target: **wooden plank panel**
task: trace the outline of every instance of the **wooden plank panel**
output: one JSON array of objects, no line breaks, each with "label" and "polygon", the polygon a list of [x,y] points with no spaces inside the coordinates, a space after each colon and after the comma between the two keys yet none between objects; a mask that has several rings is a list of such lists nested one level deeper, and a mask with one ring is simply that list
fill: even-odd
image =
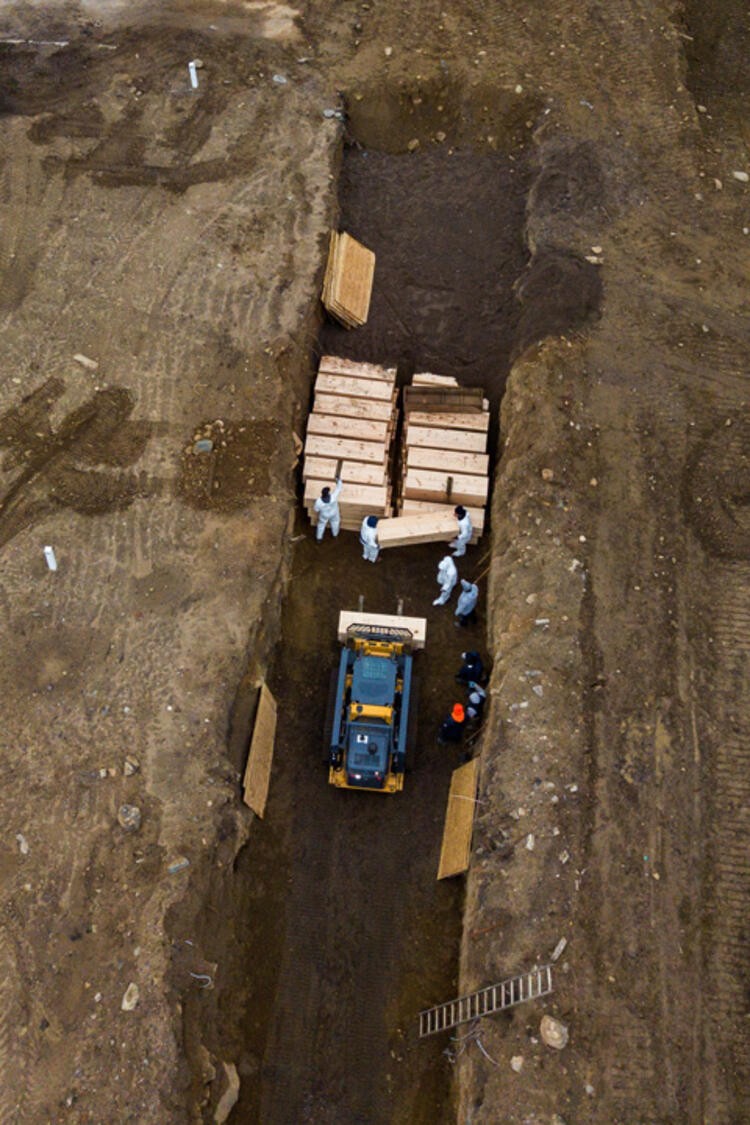
[{"label": "wooden plank panel", "polygon": [[487,446],[487,436],[485,432],[435,428],[427,426],[415,426],[410,415],[410,420],[404,431],[405,444],[410,448],[414,447],[467,452],[484,453]]},{"label": "wooden plank panel", "polygon": [[264,682],[261,686],[255,722],[243,782],[243,800],[261,819],[264,815],[270,782],[277,717],[277,703]]},{"label": "wooden plank panel", "polygon": [[323,293],[324,306],[348,327],[364,324],[368,316],[375,264],[375,254],[345,232],[340,232],[332,247],[332,264],[330,270],[326,270],[327,285]]},{"label": "wooden plank panel", "polygon": [[342,357],[325,355],[320,358],[319,365],[319,371],[351,377],[371,379],[388,382],[392,388],[395,384],[396,374],[396,368],[389,368],[367,362],[356,361]]},{"label": "wooden plank panel", "polygon": [[394,415],[394,407],[391,401],[357,398],[352,398],[342,395],[315,393],[313,413],[343,417],[391,421]]},{"label": "wooden plank panel", "polygon": [[346,396],[353,398],[370,399],[392,402],[394,398],[394,390],[383,380],[368,380],[357,378],[347,377],[326,372],[319,372],[315,386],[316,393],[320,392]]},{"label": "wooden plank panel", "polygon": [[390,425],[386,422],[369,419],[340,418],[335,416],[312,413],[308,418],[307,433],[376,442],[384,446],[390,435]]},{"label": "wooden plank panel", "polygon": [[337,460],[366,462],[385,465],[386,459],[386,451],[382,443],[352,440],[312,434],[307,437],[305,445],[305,455],[329,457]]},{"label": "wooden plank panel", "polygon": [[408,469],[415,468],[438,469],[446,474],[459,473],[479,476],[486,475],[489,470],[489,455],[482,453],[465,453],[448,448],[438,449],[413,447],[409,445],[407,457],[407,463]]},{"label": "wooden plank panel", "polygon": [[[413,499],[433,500],[444,503],[448,501],[446,490],[448,474],[421,469],[409,469],[404,480],[403,496]],[[482,477],[458,474],[450,474],[453,478],[453,488],[450,500],[455,504],[481,507],[486,503],[489,483],[487,477]]]},{"label": "wooden plank panel", "polygon": [[346,640],[348,627],[353,624],[372,625],[409,629],[413,635],[412,645],[416,649],[425,648],[427,622],[425,618],[408,617],[401,615],[390,615],[370,613],[355,611],[340,611],[338,627],[338,640],[343,644]]},{"label": "wooden plank panel", "polygon": [[[344,461],[341,471],[345,486],[349,484],[383,485],[387,483],[385,470],[383,466],[362,462]],[[302,476],[304,481],[310,480],[319,482],[319,492],[324,485],[333,486],[337,461],[329,458],[310,456],[304,460]]]},{"label": "wooden plank panel", "polygon": [[457,521],[452,509],[447,508],[442,511],[412,513],[380,521],[377,528],[379,545],[383,548],[406,546],[430,542],[448,542],[457,536]]},{"label": "wooden plank panel", "polygon": [[488,430],[490,418],[488,413],[455,413],[447,412],[443,413],[435,412],[424,413],[415,410],[410,412],[408,418],[408,426],[423,426],[447,429],[466,430],[484,432]]},{"label": "wooden plank panel", "polygon": [[[378,514],[378,509],[382,512],[388,502],[388,490],[386,486],[355,484],[349,485],[345,483],[339,498],[339,506],[343,515],[345,509],[349,509],[350,513],[353,509],[362,510],[364,514]],[[319,481],[308,480],[305,484],[304,497],[304,503],[306,507],[311,507],[320,494]]]},{"label": "wooden plank panel", "polygon": [[[455,504],[442,504],[437,502],[417,500],[406,498],[401,501],[400,509],[405,514],[433,511],[446,511],[453,513]],[[474,534],[472,538],[472,543],[480,536],[484,529],[485,517],[485,508],[465,506],[471,517]]]},{"label": "wooden plank panel", "polygon": [[451,877],[465,872],[469,864],[473,826],[475,814],[478,771],[478,759],[473,759],[453,771],[447,805],[437,880]]}]

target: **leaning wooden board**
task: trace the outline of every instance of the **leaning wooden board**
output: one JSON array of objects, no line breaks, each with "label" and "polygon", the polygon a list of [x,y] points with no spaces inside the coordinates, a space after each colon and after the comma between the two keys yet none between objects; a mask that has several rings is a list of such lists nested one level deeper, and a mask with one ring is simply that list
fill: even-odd
[{"label": "leaning wooden board", "polygon": [[476,806],[476,797],[478,770],[478,759],[475,758],[453,771],[447,805],[437,879],[443,879],[460,874],[467,870],[469,863]]},{"label": "leaning wooden board", "polygon": [[356,611],[340,611],[338,627],[338,641],[344,643],[347,638],[347,629],[354,624],[383,626],[387,628],[399,628],[411,630],[412,635],[412,643],[415,650],[425,647],[427,623],[426,618],[418,618],[399,615],[391,615],[368,613]]},{"label": "leaning wooden board", "polygon": [[260,688],[258,705],[243,783],[243,800],[259,817],[263,819],[269,788],[277,718],[277,703],[264,682]]}]

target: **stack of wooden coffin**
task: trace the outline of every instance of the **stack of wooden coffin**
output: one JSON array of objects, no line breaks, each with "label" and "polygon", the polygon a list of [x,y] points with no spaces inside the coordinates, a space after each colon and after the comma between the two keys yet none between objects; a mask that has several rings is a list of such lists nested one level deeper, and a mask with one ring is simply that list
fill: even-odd
[{"label": "stack of wooden coffin", "polygon": [[472,541],[476,542],[483,532],[489,485],[489,456],[487,452],[489,421],[489,405],[480,388],[462,388],[450,377],[426,373],[415,375],[410,386],[404,388],[404,414],[401,479],[397,499],[398,518],[379,524],[378,535],[381,548],[433,541],[448,541],[456,536],[457,526],[454,509],[459,504],[467,508],[471,516],[474,533]]},{"label": "stack of wooden coffin", "polygon": [[324,486],[333,487],[337,463],[342,461],[341,474],[344,485],[339,500],[342,528],[358,531],[365,515],[390,516],[392,512],[392,493],[390,479],[391,444],[396,424],[396,369],[324,355],[320,361],[315,387],[314,406],[308,420],[303,462],[304,504],[314,525],[317,521],[314,504]]},{"label": "stack of wooden coffin", "polygon": [[368,317],[375,265],[375,254],[345,232],[339,233],[333,231],[330,236],[329,253],[324,279],[322,298],[325,307],[344,327],[351,328],[363,325]]}]

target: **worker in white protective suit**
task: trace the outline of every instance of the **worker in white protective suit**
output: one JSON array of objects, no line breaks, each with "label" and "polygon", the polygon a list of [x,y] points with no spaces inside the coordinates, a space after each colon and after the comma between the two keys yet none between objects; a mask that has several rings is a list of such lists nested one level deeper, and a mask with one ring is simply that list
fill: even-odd
[{"label": "worker in white protective suit", "polygon": [[377,531],[378,517],[371,515],[364,518],[362,522],[359,539],[363,549],[363,557],[366,561],[377,562],[379,557],[380,547],[378,542]]},{"label": "worker in white protective suit", "polygon": [[314,509],[318,516],[316,530],[316,541],[320,542],[324,536],[325,530],[330,522],[332,536],[337,538],[340,528],[340,512],[338,499],[342,489],[342,480],[337,477],[333,491],[328,487],[324,487],[319,498],[315,501]]},{"label": "worker in white protective suit", "polygon": [[456,619],[455,626],[465,626],[476,623],[476,613],[475,611],[479,596],[479,590],[477,585],[461,579],[461,590],[455,612]]},{"label": "worker in white protective suit", "polygon": [[453,557],[460,557],[466,554],[466,546],[470,542],[473,532],[473,528],[470,516],[468,512],[462,505],[455,506],[454,513],[458,521],[458,534],[456,539],[452,541],[450,545],[453,550]]},{"label": "worker in white protective suit", "polygon": [[447,602],[458,579],[458,573],[455,564],[450,556],[446,555],[439,564],[437,574],[437,580],[440,586],[440,595],[433,601],[433,605],[442,605]]}]

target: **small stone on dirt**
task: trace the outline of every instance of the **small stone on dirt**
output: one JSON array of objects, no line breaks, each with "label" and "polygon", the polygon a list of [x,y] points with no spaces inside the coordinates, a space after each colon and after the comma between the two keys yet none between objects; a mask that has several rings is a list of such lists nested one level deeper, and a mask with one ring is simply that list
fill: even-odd
[{"label": "small stone on dirt", "polygon": [[140,763],[135,757],[129,756],[125,759],[123,766],[123,776],[132,776],[140,771]]},{"label": "small stone on dirt", "polygon": [[272,80],[275,84],[280,85],[285,85],[288,83],[288,79],[284,75],[278,74],[274,74]]},{"label": "small stone on dirt", "polygon": [[169,864],[167,869],[169,874],[172,875],[180,872],[186,869],[190,864],[190,860],[183,856],[182,857],[178,857]]},{"label": "small stone on dirt", "polygon": [[750,180],[750,176],[746,171],[736,170],[732,172],[733,178],[739,182],[746,183]]},{"label": "small stone on dirt", "polygon": [[129,832],[133,832],[138,831],[141,825],[141,814],[140,810],[137,806],[126,804],[122,804],[118,810],[117,817],[118,822],[123,829]]},{"label": "small stone on dirt", "polygon": [[25,837],[22,833],[16,833],[16,839],[21,855],[26,856],[29,852],[29,846],[28,842]]},{"label": "small stone on dirt", "polygon": [[567,946],[567,939],[563,936],[556,945],[551,956],[551,961],[556,962],[565,950]]},{"label": "small stone on dirt", "polygon": [[197,58],[192,60],[194,66],[198,69],[202,69],[205,65],[203,59]]},{"label": "small stone on dirt", "polygon": [[393,48],[390,46],[386,46],[384,49],[384,54],[386,58],[390,58],[392,56],[393,52]]},{"label": "small stone on dirt", "polygon": [[82,366],[90,370],[95,371],[97,370],[99,365],[98,362],[81,353],[76,353],[73,357],[74,360]]},{"label": "small stone on dirt", "polygon": [[203,438],[196,441],[193,446],[193,452],[196,454],[205,453],[209,453],[214,449],[214,444],[212,440],[207,438]]},{"label": "small stone on dirt", "polygon": [[121,1004],[121,1010],[126,1011],[133,1011],[139,1002],[139,989],[136,983],[131,982],[128,986],[123,996]]},{"label": "small stone on dirt", "polygon": [[567,1026],[559,1020],[551,1016],[545,1014],[542,1018],[540,1025],[540,1034],[543,1041],[546,1045],[557,1050],[561,1050],[567,1045],[569,1037],[569,1032]]},{"label": "small stone on dirt", "polygon": [[548,481],[552,481],[554,478],[554,471],[550,468],[543,468],[541,471],[541,476],[543,480]]},{"label": "small stone on dirt", "polygon": [[510,1064],[512,1070],[517,1073],[520,1073],[523,1068],[524,1062],[523,1056],[517,1056],[519,1055],[511,1057]]},{"label": "small stone on dirt", "polygon": [[443,143],[446,139],[446,133],[443,131],[436,132],[434,137],[435,141],[439,143]]},{"label": "small stone on dirt", "polygon": [[420,141],[416,138],[411,139],[407,146],[409,152],[414,152],[418,150],[420,146]]},{"label": "small stone on dirt", "polygon": [[533,834],[528,834],[526,841],[526,850],[533,851],[535,847],[535,838]]}]

